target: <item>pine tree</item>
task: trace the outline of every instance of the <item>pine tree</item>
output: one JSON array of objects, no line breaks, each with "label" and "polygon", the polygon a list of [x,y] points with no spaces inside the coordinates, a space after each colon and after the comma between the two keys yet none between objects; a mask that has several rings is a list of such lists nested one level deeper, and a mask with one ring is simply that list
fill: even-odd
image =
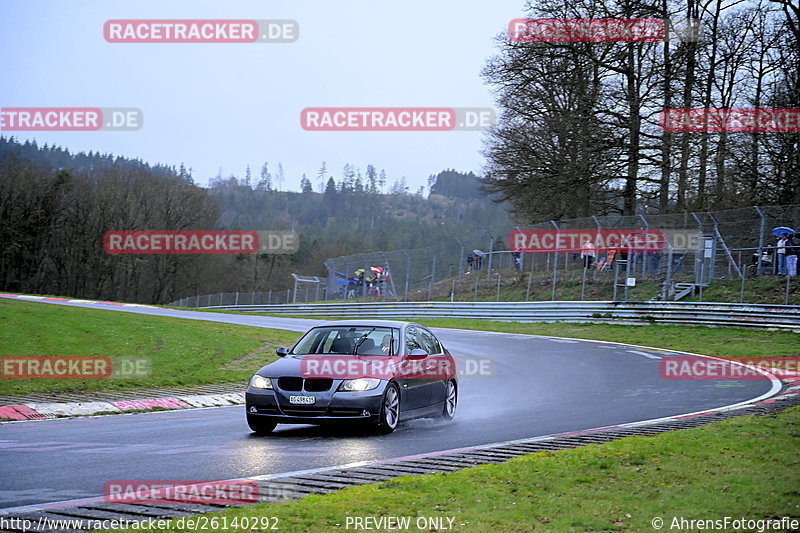
[{"label": "pine tree", "polygon": [[272,189],[272,181],[270,172],[268,170],[268,163],[266,162],[262,165],[261,172],[261,176],[258,185],[258,190],[271,191]]},{"label": "pine tree", "polygon": [[283,188],[284,183],[285,179],[284,171],[283,167],[281,163],[279,163],[277,173],[275,179],[276,184],[275,189],[279,191]]},{"label": "pine tree", "polygon": [[312,193],[313,191],[313,187],[311,182],[307,177],[305,173],[302,176],[300,183],[302,193]]},{"label": "pine tree", "polygon": [[322,192],[324,191],[325,178],[327,174],[327,169],[325,160],[323,161],[319,170],[318,171],[317,178],[319,182],[319,191]]},{"label": "pine tree", "polygon": [[378,183],[380,187],[380,192],[383,193],[387,182],[387,178],[386,175],[385,170],[382,169],[380,173],[379,179]]},{"label": "pine tree", "polygon": [[367,193],[374,194],[378,192],[378,179],[377,174],[375,168],[372,164],[368,164],[366,170]]}]

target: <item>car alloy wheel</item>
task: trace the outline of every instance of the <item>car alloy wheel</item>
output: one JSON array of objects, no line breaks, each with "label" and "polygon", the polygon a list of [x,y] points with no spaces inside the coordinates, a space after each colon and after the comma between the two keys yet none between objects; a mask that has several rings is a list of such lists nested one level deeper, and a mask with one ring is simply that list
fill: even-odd
[{"label": "car alloy wheel", "polygon": [[384,396],[378,427],[379,432],[386,434],[392,432],[397,426],[399,419],[400,410],[399,405],[399,394],[396,384],[390,383],[387,387]]},{"label": "car alloy wheel", "polygon": [[446,420],[451,420],[455,414],[457,403],[457,391],[455,383],[452,380],[447,382],[444,406],[441,417]]}]

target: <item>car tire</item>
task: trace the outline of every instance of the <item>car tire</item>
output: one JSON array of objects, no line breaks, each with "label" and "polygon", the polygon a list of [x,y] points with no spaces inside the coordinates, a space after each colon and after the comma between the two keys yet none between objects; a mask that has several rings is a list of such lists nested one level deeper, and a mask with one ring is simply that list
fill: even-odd
[{"label": "car tire", "polygon": [[277,425],[277,422],[270,418],[260,416],[256,416],[248,414],[247,417],[247,421],[248,425],[253,432],[260,435],[266,435],[271,433]]},{"label": "car tire", "polygon": [[376,427],[378,434],[388,434],[394,431],[398,424],[400,412],[400,395],[398,387],[393,383],[389,383],[386,388],[383,398],[380,414],[380,419]]},{"label": "car tire", "polygon": [[449,380],[446,385],[445,398],[442,414],[438,417],[442,420],[449,421],[454,418],[457,405],[457,386],[454,380]]}]

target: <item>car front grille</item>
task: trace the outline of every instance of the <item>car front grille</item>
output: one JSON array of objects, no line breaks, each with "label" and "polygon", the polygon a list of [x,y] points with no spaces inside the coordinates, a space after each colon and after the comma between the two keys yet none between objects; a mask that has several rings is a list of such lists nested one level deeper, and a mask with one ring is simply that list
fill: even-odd
[{"label": "car front grille", "polygon": [[333,379],[319,378],[309,378],[305,379],[304,390],[310,392],[321,392],[328,391],[331,387],[333,383]]},{"label": "car front grille", "polygon": [[280,389],[288,391],[301,391],[303,383],[303,378],[297,377],[279,377],[278,380],[278,385]]},{"label": "car front grille", "polygon": [[298,377],[278,377],[278,387],[285,391],[299,391],[304,390],[308,392],[323,392],[328,391],[332,387],[333,381],[332,379],[324,378],[310,378],[306,379]]}]

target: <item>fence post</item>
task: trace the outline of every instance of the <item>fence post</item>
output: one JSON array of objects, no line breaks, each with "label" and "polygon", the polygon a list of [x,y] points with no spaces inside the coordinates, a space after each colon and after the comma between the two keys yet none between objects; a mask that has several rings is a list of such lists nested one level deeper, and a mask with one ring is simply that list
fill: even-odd
[{"label": "fence post", "polygon": [[[644,276],[647,271],[647,265],[648,253],[642,251],[642,275]],[[639,216],[643,223],[645,227],[645,231],[649,233],[649,224],[644,216],[640,214]]]},{"label": "fence post", "polygon": [[740,298],[739,303],[743,303],[744,293],[745,287],[745,283],[747,268],[743,263],[742,268],[741,284],[740,291]]},{"label": "fence post", "polygon": [[762,251],[764,247],[765,230],[765,226],[766,222],[764,213],[758,206],[754,206],[754,208],[758,214],[760,219],[759,246],[756,273],[757,276],[762,273]]},{"label": "fence post", "polygon": [[[592,218],[596,225],[597,233],[596,232],[595,245],[596,246],[602,230],[602,226],[600,222],[598,217],[593,215]],[[597,279],[597,275],[598,269],[594,267],[592,274],[593,281]],[[596,263],[598,254],[598,253],[595,247],[595,255],[594,259]]]},{"label": "fence post", "polygon": [[455,289],[456,283],[456,279],[453,279],[452,282],[451,294],[450,301],[453,302],[454,300]]},{"label": "fence post", "polygon": [[436,255],[434,254],[432,258],[432,266],[431,275],[429,283],[428,298],[429,302],[432,298],[432,294],[436,268]]},{"label": "fence post", "polygon": [[785,277],[786,277],[786,283],[785,300],[784,304],[787,305],[789,304],[790,286],[790,280],[792,276],[791,276],[787,273]]},{"label": "fence post", "polygon": [[497,282],[496,301],[500,302],[499,301],[500,294],[501,280],[501,275],[499,271],[497,274],[498,275]]},{"label": "fence post", "polygon": [[[691,212],[698,225],[698,234],[702,247],[695,251],[695,282],[701,284],[705,283],[704,274],[705,252],[705,238],[703,232],[703,224],[695,212]],[[698,269],[699,271],[699,280],[698,277]],[[699,268],[697,267],[699,262]]]},{"label": "fence post", "polygon": [[550,220],[551,224],[555,227],[556,231],[556,237],[555,242],[556,244],[554,248],[553,275],[552,288],[551,301],[555,301],[556,289],[558,266],[558,251],[559,227],[556,221]]},{"label": "fence post", "polygon": [[407,266],[405,282],[404,297],[404,301],[408,302],[408,295],[410,279],[411,267],[411,254],[407,250],[403,250],[407,257]]},{"label": "fence post", "polygon": [[532,278],[532,272],[529,272],[529,276],[528,277],[526,293],[525,300],[527,303],[529,300],[530,290]]},{"label": "fence post", "polygon": [[463,244],[459,239],[456,239],[460,246],[459,260],[458,267],[458,280],[460,281],[462,277],[465,258],[464,260],[464,254],[465,248]]},{"label": "fence post", "polygon": [[582,277],[581,290],[580,301],[584,301],[584,297],[586,278],[586,273],[588,261],[584,258],[582,258]]},{"label": "fence post", "polygon": [[494,236],[487,230],[484,230],[484,233],[489,235],[490,239],[489,248],[488,260],[487,265],[487,280],[490,279],[492,267],[493,255]]},{"label": "fence post", "polygon": [[626,302],[629,301],[629,289],[628,280],[631,274],[631,261],[632,255],[635,259],[635,255],[628,247],[628,252],[626,256],[626,271],[625,273],[626,277],[624,291],[624,298]]}]

